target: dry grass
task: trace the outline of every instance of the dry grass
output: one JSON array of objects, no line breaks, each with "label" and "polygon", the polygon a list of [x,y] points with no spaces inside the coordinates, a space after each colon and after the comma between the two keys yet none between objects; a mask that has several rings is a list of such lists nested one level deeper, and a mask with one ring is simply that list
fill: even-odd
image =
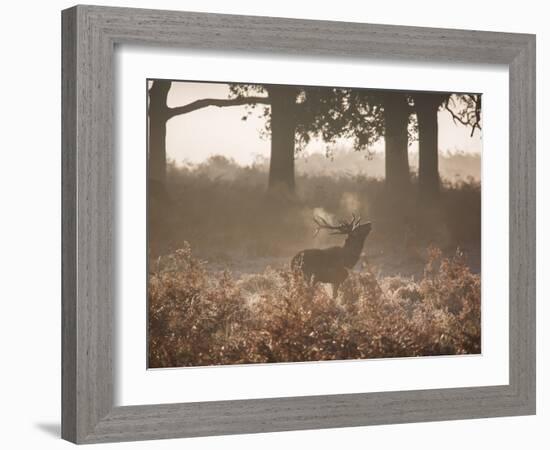
[{"label": "dry grass", "polygon": [[470,272],[460,252],[449,258],[442,257],[441,251],[431,248],[422,279],[417,280],[396,276],[377,279],[366,266],[360,272],[353,272],[343,286],[337,299],[333,299],[323,285],[311,286],[296,271],[267,269],[261,273],[234,278],[229,272],[210,272],[207,264],[193,257],[189,244],[184,244],[181,249],[156,261],[150,269],[148,296],[149,304],[149,366],[153,368],[229,364],[263,363],[470,354],[480,353],[480,276]]}]

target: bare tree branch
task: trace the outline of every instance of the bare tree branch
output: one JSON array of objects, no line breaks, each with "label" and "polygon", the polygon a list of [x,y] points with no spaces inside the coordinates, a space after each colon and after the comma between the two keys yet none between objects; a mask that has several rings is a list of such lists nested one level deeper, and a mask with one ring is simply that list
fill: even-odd
[{"label": "bare tree branch", "polygon": [[221,107],[257,104],[270,104],[268,97],[238,97],[240,98],[224,99],[210,99],[208,98],[195,101],[186,105],[172,108],[169,108],[168,114],[168,119],[178,115],[185,114],[193,111],[211,106]]},{"label": "bare tree branch", "polygon": [[480,124],[481,120],[481,95],[478,95],[474,96],[470,96],[475,103],[475,120],[474,124],[472,128],[471,136],[473,136],[476,127],[480,129],[481,130]]},{"label": "bare tree branch", "polygon": [[470,136],[474,136],[473,135],[477,127],[477,129],[481,130],[481,95],[468,95],[468,98],[475,104],[475,109],[473,113],[473,118],[470,113],[465,117],[456,113],[451,106],[450,103],[452,101],[451,96],[447,97],[445,104],[445,109],[450,113],[452,118],[455,123],[458,122],[463,125],[471,127],[471,132]]},{"label": "bare tree branch", "polygon": [[468,121],[456,114],[450,106],[449,104],[452,98],[448,97],[445,103],[445,109],[450,113],[452,117],[454,122],[456,123],[457,121],[466,126],[470,125],[469,121]]}]

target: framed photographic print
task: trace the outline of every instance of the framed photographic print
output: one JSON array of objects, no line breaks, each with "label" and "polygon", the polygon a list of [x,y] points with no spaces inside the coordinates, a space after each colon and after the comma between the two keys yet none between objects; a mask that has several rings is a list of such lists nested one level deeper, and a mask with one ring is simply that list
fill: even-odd
[{"label": "framed photographic print", "polygon": [[533,35],[86,6],[63,10],[63,343],[62,436],[69,441],[85,443],[217,435],[530,414],[535,414],[535,44]]}]

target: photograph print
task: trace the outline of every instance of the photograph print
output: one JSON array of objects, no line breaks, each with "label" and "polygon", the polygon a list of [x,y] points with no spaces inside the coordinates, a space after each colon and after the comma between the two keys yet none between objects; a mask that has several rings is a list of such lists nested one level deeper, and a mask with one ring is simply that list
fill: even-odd
[{"label": "photograph print", "polygon": [[481,93],[413,91],[349,87],[310,86],[147,79],[145,94],[147,123],[147,364],[149,369],[198,366],[333,361],[384,358],[481,354],[481,195],[482,97]]}]

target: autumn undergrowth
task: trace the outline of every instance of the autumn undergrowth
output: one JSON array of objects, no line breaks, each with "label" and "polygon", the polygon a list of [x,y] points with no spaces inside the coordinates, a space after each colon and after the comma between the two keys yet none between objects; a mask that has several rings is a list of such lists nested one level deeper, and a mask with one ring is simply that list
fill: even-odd
[{"label": "autumn undergrowth", "polygon": [[398,276],[386,277],[376,276],[367,265],[351,273],[335,299],[324,284],[311,285],[304,280],[300,273],[285,269],[274,270],[269,268],[260,273],[234,276],[229,271],[210,271],[207,263],[193,256],[190,245],[186,243],[177,251],[157,259],[150,267],[148,286],[148,359],[150,368],[238,364],[267,363],[476,354],[481,352],[480,276],[471,272],[460,252],[445,258],[438,249],[430,248],[423,276],[417,279]]}]

